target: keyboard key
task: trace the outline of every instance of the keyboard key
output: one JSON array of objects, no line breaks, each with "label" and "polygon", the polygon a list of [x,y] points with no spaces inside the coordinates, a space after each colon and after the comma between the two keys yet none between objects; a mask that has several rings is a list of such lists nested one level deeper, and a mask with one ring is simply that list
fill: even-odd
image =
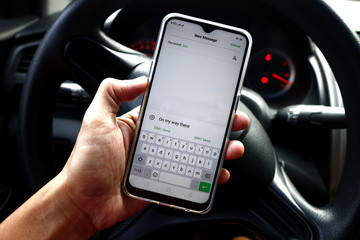
[{"label": "keyboard key", "polygon": [[200,183],[199,180],[195,179],[192,179],[190,187],[190,189],[194,190],[198,190],[199,184]]},{"label": "keyboard key", "polygon": [[211,186],[211,184],[206,182],[200,182],[199,189],[199,191],[208,192],[206,193],[210,192]]},{"label": "keyboard key", "polygon": [[188,146],[188,150],[186,150],[190,153],[194,153],[195,151],[195,144],[193,143],[189,143]]},{"label": "keyboard key", "polygon": [[178,164],[174,162],[172,162],[170,166],[170,171],[175,173],[176,171],[177,173]]},{"label": "keyboard key", "polygon": [[151,176],[152,179],[157,180],[159,179],[160,172],[157,170],[153,170]]},{"label": "keyboard key", "polygon": [[140,135],[140,140],[145,141],[147,141],[148,135],[148,133],[144,131],[142,131]]},{"label": "keyboard key", "polygon": [[219,158],[220,151],[217,149],[213,149],[212,152],[211,157],[216,159]]},{"label": "keyboard key", "polygon": [[173,155],[173,160],[175,161],[179,161],[181,156],[180,152],[175,151]]},{"label": "keyboard key", "polygon": [[178,149],[180,144],[180,141],[176,139],[174,139],[173,138],[171,147],[174,149]]},{"label": "keyboard key", "polygon": [[154,158],[149,156],[147,159],[146,164],[146,166],[152,167],[154,163]]},{"label": "keyboard key", "polygon": [[185,153],[184,152],[181,156],[181,160],[179,160],[183,163],[187,163],[188,161],[189,155]]},{"label": "keyboard key", "polygon": [[172,141],[173,140],[169,137],[165,137],[164,142],[164,146],[167,147],[171,147]]},{"label": "keyboard key", "polygon": [[188,166],[186,170],[186,173],[185,174],[190,177],[193,175],[194,169],[195,168],[191,167]]},{"label": "keyboard key", "polygon": [[143,172],[143,167],[138,166],[134,165],[132,168],[132,172],[133,174],[138,176],[142,176]]},{"label": "keyboard key", "polygon": [[149,145],[144,143],[145,144],[142,144],[141,148],[141,152],[146,154],[147,152],[148,154],[149,149]]},{"label": "keyboard key", "polygon": [[197,161],[196,166],[201,167],[205,166],[204,165],[204,163],[205,159],[201,157],[198,157]]},{"label": "keyboard key", "polygon": [[160,169],[162,165],[162,160],[160,159],[155,159],[154,167],[157,168],[159,168]]},{"label": "keyboard key", "polygon": [[148,137],[148,142],[151,143],[155,143],[156,138],[155,137],[156,135],[152,133],[150,133]]},{"label": "keyboard key", "polygon": [[160,135],[159,134],[156,138],[156,144],[159,145],[163,145],[164,139],[164,137]]},{"label": "keyboard key", "polygon": [[143,177],[147,178],[151,178],[152,169],[149,168],[145,168],[144,170]]},{"label": "keyboard key", "polygon": [[195,153],[199,155],[202,155],[204,148],[203,146],[199,145],[198,146],[197,144]]},{"label": "keyboard key", "polygon": [[208,181],[212,181],[211,180],[213,176],[213,173],[212,172],[204,171],[202,173],[201,179]]},{"label": "keyboard key", "polygon": [[160,148],[160,146],[157,151],[157,156],[160,157],[164,157],[165,153],[165,149],[164,148]]},{"label": "keyboard key", "polygon": [[155,156],[157,152],[157,147],[155,146],[150,146],[149,150],[149,154]]},{"label": "keyboard key", "polygon": [[202,172],[202,170],[197,168],[194,170],[194,177],[197,178],[201,178]]},{"label": "keyboard key", "polygon": [[212,153],[212,149],[209,147],[205,147],[204,150],[203,155],[206,157],[210,157],[211,153]]},{"label": "keyboard key", "polygon": [[142,165],[145,163],[146,157],[143,155],[138,154],[136,155],[135,156],[135,163]]},{"label": "keyboard key", "polygon": [[211,169],[213,162],[212,160],[208,159],[206,159],[205,164],[205,168],[207,169]]},{"label": "keyboard key", "polygon": [[166,149],[165,154],[165,158],[168,159],[172,159],[173,153],[173,151],[169,149]]},{"label": "keyboard key", "polygon": [[178,169],[178,173],[180,174],[184,174],[185,172],[186,166],[182,164],[180,164]]},{"label": "keyboard key", "polygon": [[161,172],[160,174],[159,181],[175,185],[187,188],[189,188],[191,183],[191,178],[187,178],[187,177],[180,176],[165,172]]},{"label": "keyboard key", "polygon": [[162,168],[162,169],[168,171],[170,167],[170,162],[168,161],[163,161]]},{"label": "keyboard key", "polygon": [[180,146],[180,150],[185,151],[187,150],[188,143],[184,141],[181,141]]},{"label": "keyboard key", "polygon": [[189,160],[189,164],[191,165],[195,165],[196,163],[197,157],[193,155],[190,155]]}]

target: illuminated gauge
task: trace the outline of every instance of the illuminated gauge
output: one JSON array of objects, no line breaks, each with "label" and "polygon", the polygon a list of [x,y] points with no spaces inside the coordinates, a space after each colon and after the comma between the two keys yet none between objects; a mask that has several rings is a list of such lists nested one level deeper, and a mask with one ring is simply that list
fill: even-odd
[{"label": "illuminated gauge", "polygon": [[135,50],[144,53],[150,57],[152,57],[154,53],[156,45],[156,42],[151,40],[140,40],[133,43],[130,46],[130,47]]},{"label": "illuminated gauge", "polygon": [[292,60],[288,55],[283,52],[278,50],[273,50],[272,49],[268,50],[262,51],[254,55],[249,63],[246,80],[247,86],[257,92],[265,98],[271,99],[279,97],[288,92],[294,83],[296,73],[294,64]]}]

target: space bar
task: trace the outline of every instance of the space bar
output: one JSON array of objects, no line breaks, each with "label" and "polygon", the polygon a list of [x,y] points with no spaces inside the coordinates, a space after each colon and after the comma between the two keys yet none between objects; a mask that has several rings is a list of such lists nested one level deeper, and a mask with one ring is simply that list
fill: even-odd
[{"label": "space bar", "polygon": [[160,181],[163,182],[179,186],[189,188],[191,183],[191,178],[188,178],[176,175],[170,174],[165,172],[161,172],[159,178]]}]

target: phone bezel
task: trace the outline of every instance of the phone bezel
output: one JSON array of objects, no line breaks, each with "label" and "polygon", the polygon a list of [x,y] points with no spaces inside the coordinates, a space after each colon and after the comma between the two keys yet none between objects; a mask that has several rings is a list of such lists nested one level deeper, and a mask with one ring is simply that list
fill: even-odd
[{"label": "phone bezel", "polygon": [[[123,188],[126,194],[132,197],[139,198],[148,201],[197,213],[207,213],[211,208],[216,190],[217,184],[224,159],[224,149],[226,149],[229,138],[230,132],[238,101],[240,96],[240,92],[248,62],[252,43],[251,35],[246,31],[242,29],[197,18],[176,13],[172,13],[165,16],[162,22],[158,37],[158,43],[156,47],[152,64],[150,71],[148,86],[143,99],[135,133],[134,140],[130,153],[123,184]],[[139,135],[143,120],[144,114],[148,101],[149,93],[151,92],[152,84],[152,80],[156,70],[157,63],[163,42],[164,35],[167,26],[170,20],[179,20],[197,24],[201,26],[205,32],[217,29],[242,35],[246,40],[247,44],[244,53],[244,59],[242,63],[236,87],[234,87],[234,93],[232,104],[230,110],[226,128],[223,139],[222,146],[220,152],[220,157],[217,166],[216,174],[212,183],[211,189],[209,193],[209,197],[207,201],[203,203],[198,203],[165,195],[137,188],[133,186],[129,183],[130,170],[132,165],[136,147],[138,143]]]}]

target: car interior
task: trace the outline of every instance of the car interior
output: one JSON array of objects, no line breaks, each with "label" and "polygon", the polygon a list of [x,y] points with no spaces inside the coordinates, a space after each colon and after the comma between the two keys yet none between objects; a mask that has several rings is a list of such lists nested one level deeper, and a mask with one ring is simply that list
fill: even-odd
[{"label": "car interior", "polygon": [[[132,0],[4,0],[0,12],[0,137],[2,153],[0,172],[0,222],[4,219],[62,169],[75,143],[83,116],[102,80],[106,78],[129,79],[148,74],[156,44],[161,21],[166,14],[176,12],[238,27],[246,30],[252,35],[253,45],[238,109],[250,117],[249,129],[232,133],[231,139],[240,139],[246,148],[243,158],[223,163],[231,173],[231,181],[218,187],[213,208],[209,213],[202,215],[185,212],[153,204],[127,220],[96,234],[93,239],[233,239],[240,236],[252,239],[359,239],[360,207],[360,129],[357,125],[360,121],[360,109],[357,105],[360,88],[360,16],[360,1],[342,0],[251,0],[198,1]],[[123,114],[141,104],[142,96],[133,101],[122,104],[118,114]]]}]

